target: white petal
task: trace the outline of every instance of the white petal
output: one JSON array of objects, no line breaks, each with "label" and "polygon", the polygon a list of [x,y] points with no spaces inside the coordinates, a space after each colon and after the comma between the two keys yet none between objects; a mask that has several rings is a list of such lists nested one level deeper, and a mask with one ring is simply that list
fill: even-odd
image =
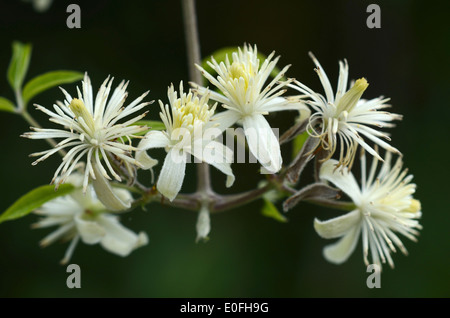
[{"label": "white petal", "polygon": [[103,227],[107,234],[101,239],[101,245],[107,250],[118,255],[122,256],[126,256],[130,254],[133,250],[148,243],[148,239],[146,233],[141,233],[138,235],[132,231],[121,225],[119,221],[115,217],[107,215],[101,215],[98,219],[98,223]]},{"label": "white petal", "polygon": [[161,131],[154,131],[152,130],[146,134],[144,139],[141,140],[138,146],[139,150],[145,150],[153,148],[163,148],[167,146],[170,142],[166,134]]},{"label": "white petal", "polygon": [[197,236],[196,241],[202,240],[206,240],[210,231],[211,228],[210,223],[210,216],[208,208],[205,206],[200,210],[197,221],[196,228],[197,232]]},{"label": "white petal", "polygon": [[346,193],[355,203],[359,202],[361,195],[360,189],[356,180],[351,172],[348,172],[348,168],[340,168],[336,169],[336,165],[338,164],[338,161],[332,159],[327,161],[321,166],[320,173],[320,178],[332,182],[336,186]]},{"label": "white petal", "polygon": [[286,98],[282,97],[276,97],[271,100],[263,105],[259,110],[268,112],[272,112],[288,110],[296,110],[300,112],[301,110],[308,109],[308,108],[304,103],[300,102],[290,102]]},{"label": "white petal", "polygon": [[333,244],[326,246],[323,251],[325,258],[330,262],[336,264],[340,264],[346,261],[353,252],[357,244],[360,231],[361,227],[356,227],[351,230],[343,237],[337,242]]},{"label": "white petal", "polygon": [[105,236],[106,232],[96,221],[84,220],[79,216],[75,216],[75,222],[77,230],[80,235],[83,242],[87,244],[95,244],[101,241],[101,239]]},{"label": "white petal", "polygon": [[211,118],[211,122],[213,125],[217,125],[217,126],[221,131],[225,131],[225,130],[233,125],[241,118],[241,114],[235,111],[231,110],[227,110],[216,114]]},{"label": "white petal", "polygon": [[105,206],[108,210],[115,211],[122,211],[128,209],[131,205],[131,200],[124,201],[113,191],[111,186],[108,181],[103,175],[95,162],[93,165],[92,165],[96,176],[96,180],[91,180],[98,198]]},{"label": "white petal", "polygon": [[281,168],[282,160],[279,142],[272,130],[269,124],[263,115],[257,114],[244,117],[243,124],[244,130],[251,153],[255,156],[265,169],[266,169],[271,173],[277,173]]},{"label": "white petal", "polygon": [[314,227],[317,233],[323,238],[329,239],[338,237],[342,236],[348,232],[351,228],[356,226],[361,217],[359,210],[354,210],[344,215],[325,221],[320,221],[316,218],[314,221]]},{"label": "white petal", "polygon": [[211,141],[204,147],[203,154],[201,160],[217,168],[223,173],[227,175],[226,187],[231,187],[235,181],[235,177],[233,173],[230,165],[233,159],[233,155],[232,151],[221,143],[215,141]]},{"label": "white petal", "polygon": [[118,198],[123,202],[130,202],[134,199],[133,198],[131,194],[129,190],[118,188],[113,188],[113,191]]},{"label": "white petal", "polygon": [[141,164],[142,168],[142,169],[147,170],[151,169],[158,164],[158,160],[152,158],[145,152],[147,151],[137,151],[135,157],[136,160]]},{"label": "white petal", "polygon": [[181,188],[184,178],[185,174],[186,162],[186,155],[178,149],[173,148],[169,151],[166,156],[158,179],[157,186],[158,191],[166,197],[171,201],[176,197]]}]

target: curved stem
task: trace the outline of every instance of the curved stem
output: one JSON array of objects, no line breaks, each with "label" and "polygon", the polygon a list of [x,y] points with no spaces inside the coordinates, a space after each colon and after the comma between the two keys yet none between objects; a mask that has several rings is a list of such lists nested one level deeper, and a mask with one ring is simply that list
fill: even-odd
[{"label": "curved stem", "polygon": [[267,192],[273,189],[274,185],[269,183],[264,187],[252,190],[242,193],[231,195],[215,195],[214,202],[210,208],[210,213],[218,212],[222,212],[233,208],[239,206],[249,203],[256,200],[260,198]]}]

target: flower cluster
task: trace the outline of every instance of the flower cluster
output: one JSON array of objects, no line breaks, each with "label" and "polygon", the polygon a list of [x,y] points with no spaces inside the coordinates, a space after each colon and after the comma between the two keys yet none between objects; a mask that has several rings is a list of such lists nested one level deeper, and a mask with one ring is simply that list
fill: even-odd
[{"label": "flower cluster", "polygon": [[[168,199],[170,204],[181,206],[189,201],[198,213],[197,240],[206,239],[211,229],[210,212],[216,204],[234,200],[240,202],[251,195],[220,196],[210,189],[201,189],[190,196],[180,199],[187,164],[193,159],[215,167],[226,176],[226,186],[231,187],[236,179],[231,166],[234,161],[234,151],[219,141],[225,130],[236,125],[242,126],[249,151],[258,161],[264,173],[277,174],[272,178],[268,178],[263,188],[255,190],[255,197],[275,191],[278,199],[289,190],[293,195],[284,202],[285,209],[293,208],[302,199],[334,206],[342,204],[337,195],[340,190],[352,200],[348,214],[325,221],[314,220],[314,229],[323,238],[341,238],[338,242],[326,247],[324,253],[326,259],[337,264],[344,262],[354,250],[361,235],[365,263],[369,265],[369,252],[373,263],[379,264],[387,262],[393,267],[392,253],[398,249],[407,254],[398,233],[414,241],[421,227],[418,221],[421,215],[420,202],[413,198],[415,187],[403,166],[401,153],[388,143],[390,139],[387,133],[377,128],[391,127],[402,116],[386,111],[388,98],[379,97],[367,100],[362,98],[369,85],[365,77],[349,83],[349,69],[347,61],[339,62],[340,69],[337,88],[335,94],[326,74],[316,58],[310,53],[325,94],[321,95],[294,78],[285,78],[289,65],[276,72],[279,59],[274,52],[264,59],[255,46],[245,45],[220,62],[213,57],[208,62],[211,72],[198,65],[198,69],[215,89],[191,82],[192,89],[186,91],[181,81],[177,92],[173,84],[169,86],[167,94],[168,103],[159,100],[162,129],[152,129],[140,120],[148,113],[144,108],[152,102],[142,102],[148,92],[126,105],[128,83],[123,82],[110,94],[113,80],[108,77],[101,86],[95,98],[89,77],[85,75],[81,90],[75,99],[62,88],[66,101],[55,103],[52,111],[40,105],[35,105],[62,129],[35,128],[22,136],[33,139],[63,139],[51,149],[31,155],[40,157],[33,164],[40,162],[59,151],[63,156],[62,162],[56,170],[52,181],[57,187],[64,182],[74,183],[78,188],[69,195],[46,203],[36,213],[47,216],[36,227],[59,225],[59,229],[47,236],[41,243],[46,246],[60,237],[73,240],[63,261],[68,261],[79,239],[88,244],[100,243],[106,250],[124,256],[148,241],[144,234],[137,235],[121,226],[111,212],[124,212],[137,205],[150,202],[149,198]],[[163,148],[166,154],[155,185],[147,188],[137,182],[136,174],[139,169],[153,169],[158,163],[149,152],[156,148]],[[269,122],[271,112],[295,110],[296,124],[285,132],[280,141]],[[303,147],[290,164],[283,164],[280,144],[299,137],[306,138]],[[305,165],[315,157],[317,182],[298,190],[294,188]],[[358,185],[351,171],[360,145],[361,186]],[[138,190],[142,197],[135,200],[128,191],[117,187]],[[365,151],[373,156],[372,167],[367,172]],[[385,160],[379,155],[378,146],[385,149]],[[395,165],[391,164],[393,154],[399,155]],[[139,143],[133,145],[133,139],[139,139]],[[377,173],[378,162],[383,163]],[[288,90],[295,92],[287,97]]]}]

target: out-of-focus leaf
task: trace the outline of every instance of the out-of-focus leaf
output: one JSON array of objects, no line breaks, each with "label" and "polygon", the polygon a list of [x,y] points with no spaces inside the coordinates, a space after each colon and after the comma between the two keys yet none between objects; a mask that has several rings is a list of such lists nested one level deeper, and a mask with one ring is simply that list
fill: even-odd
[{"label": "out-of-focus leaf", "polygon": [[263,199],[264,203],[263,207],[261,212],[262,212],[263,215],[274,219],[280,222],[284,223],[288,221],[286,217],[280,212],[278,210],[274,204],[270,201],[266,199]]},{"label": "out-of-focus leaf", "polygon": [[12,45],[12,56],[10,64],[8,69],[7,76],[9,82],[13,90],[20,89],[27,72],[31,56],[32,47],[31,44],[25,44],[15,41]]},{"label": "out-of-focus leaf", "polygon": [[31,98],[48,89],[59,85],[71,83],[83,79],[83,73],[79,72],[62,70],[58,70],[45,73],[34,78],[28,82],[25,86],[23,90],[23,97],[25,105]]},{"label": "out-of-focus leaf", "polygon": [[34,210],[40,207],[45,203],[57,197],[65,195],[71,192],[74,188],[74,186],[70,184],[62,184],[56,192],[54,185],[44,185],[32,190],[26,194],[21,197],[8,208],[4,213],[0,215],[0,223],[4,222],[4,221],[16,219],[25,216]]},{"label": "out-of-focus leaf", "polygon": [[294,159],[300,151],[302,148],[305,142],[308,137],[308,132],[306,131],[301,134],[295,137],[292,143],[292,158]]},{"label": "out-of-focus leaf", "polygon": [[15,111],[15,107],[13,103],[9,100],[3,97],[0,97],[0,111],[10,112],[14,112]]}]

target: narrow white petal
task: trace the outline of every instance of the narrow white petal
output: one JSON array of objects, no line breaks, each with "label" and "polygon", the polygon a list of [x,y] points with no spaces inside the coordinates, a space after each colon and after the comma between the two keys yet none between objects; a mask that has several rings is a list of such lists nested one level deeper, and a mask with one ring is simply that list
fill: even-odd
[{"label": "narrow white petal", "polygon": [[217,128],[223,131],[235,124],[241,117],[241,114],[233,110],[228,110],[215,114],[211,119],[211,123],[212,121],[213,125],[217,125]]},{"label": "narrow white petal", "polygon": [[281,168],[282,160],[279,142],[266,119],[265,119],[263,115],[257,114],[244,117],[243,121],[243,125],[249,148],[251,152],[258,160],[265,169],[272,173],[278,172]]},{"label": "narrow white petal", "polygon": [[89,220],[85,220],[79,216],[75,216],[75,222],[77,230],[80,235],[83,242],[87,244],[95,244],[101,241],[102,238],[106,235],[106,231],[95,221]]},{"label": "narrow white petal", "polygon": [[141,164],[142,168],[142,169],[147,170],[151,169],[158,164],[158,160],[152,158],[145,152],[147,151],[137,151],[135,157],[137,161]]},{"label": "narrow white petal", "polygon": [[203,153],[203,158],[198,158],[218,169],[223,173],[227,175],[226,187],[231,187],[235,181],[235,177],[233,173],[230,165],[233,159],[233,154],[231,150],[222,144],[218,142],[214,141],[210,141],[204,148]]},{"label": "narrow white petal", "polygon": [[300,102],[290,102],[286,98],[282,97],[276,97],[271,100],[263,105],[259,110],[269,112],[274,112],[288,110],[295,110],[300,111],[304,109],[308,109],[308,108],[304,103]]},{"label": "narrow white petal", "polygon": [[146,134],[145,138],[141,140],[138,146],[139,150],[145,150],[153,148],[163,148],[167,146],[170,142],[166,134],[160,131],[151,131]]},{"label": "narrow white petal", "polygon": [[357,225],[361,218],[361,214],[359,210],[355,210],[348,213],[338,217],[325,221],[320,221],[316,218],[314,221],[314,227],[317,233],[323,238],[329,239],[339,237],[344,235],[350,230]]},{"label": "narrow white petal", "polygon": [[178,149],[173,148],[169,151],[166,156],[158,179],[157,186],[158,191],[166,197],[171,201],[175,198],[181,189],[185,174],[186,162],[186,155]]},{"label": "narrow white petal", "polygon": [[100,215],[98,218],[98,222],[102,227],[106,233],[100,242],[103,248],[113,253],[124,257],[128,255],[135,249],[148,243],[148,239],[145,233],[141,233],[138,235],[132,231],[121,225],[119,221],[115,217],[107,215]]},{"label": "narrow white petal", "polygon": [[198,217],[196,227],[197,232],[197,236],[196,241],[202,240],[206,240],[210,231],[211,227],[210,222],[210,216],[208,208],[205,205],[200,211]]},{"label": "narrow white petal", "polygon": [[104,177],[96,163],[92,164],[96,176],[96,180],[91,180],[98,198],[105,206],[108,210],[115,211],[120,211],[128,209],[131,205],[131,200],[123,201],[113,190],[108,180]]},{"label": "narrow white petal", "polygon": [[340,264],[346,261],[353,252],[357,244],[360,231],[362,227],[356,227],[351,230],[336,243],[326,246],[323,251],[325,258],[330,262],[336,264]]},{"label": "narrow white petal", "polygon": [[352,173],[348,172],[347,168],[339,169],[336,168],[338,161],[332,159],[327,161],[321,166],[320,173],[320,178],[332,182],[336,186],[346,193],[355,203],[359,202],[361,194],[359,187]]}]

